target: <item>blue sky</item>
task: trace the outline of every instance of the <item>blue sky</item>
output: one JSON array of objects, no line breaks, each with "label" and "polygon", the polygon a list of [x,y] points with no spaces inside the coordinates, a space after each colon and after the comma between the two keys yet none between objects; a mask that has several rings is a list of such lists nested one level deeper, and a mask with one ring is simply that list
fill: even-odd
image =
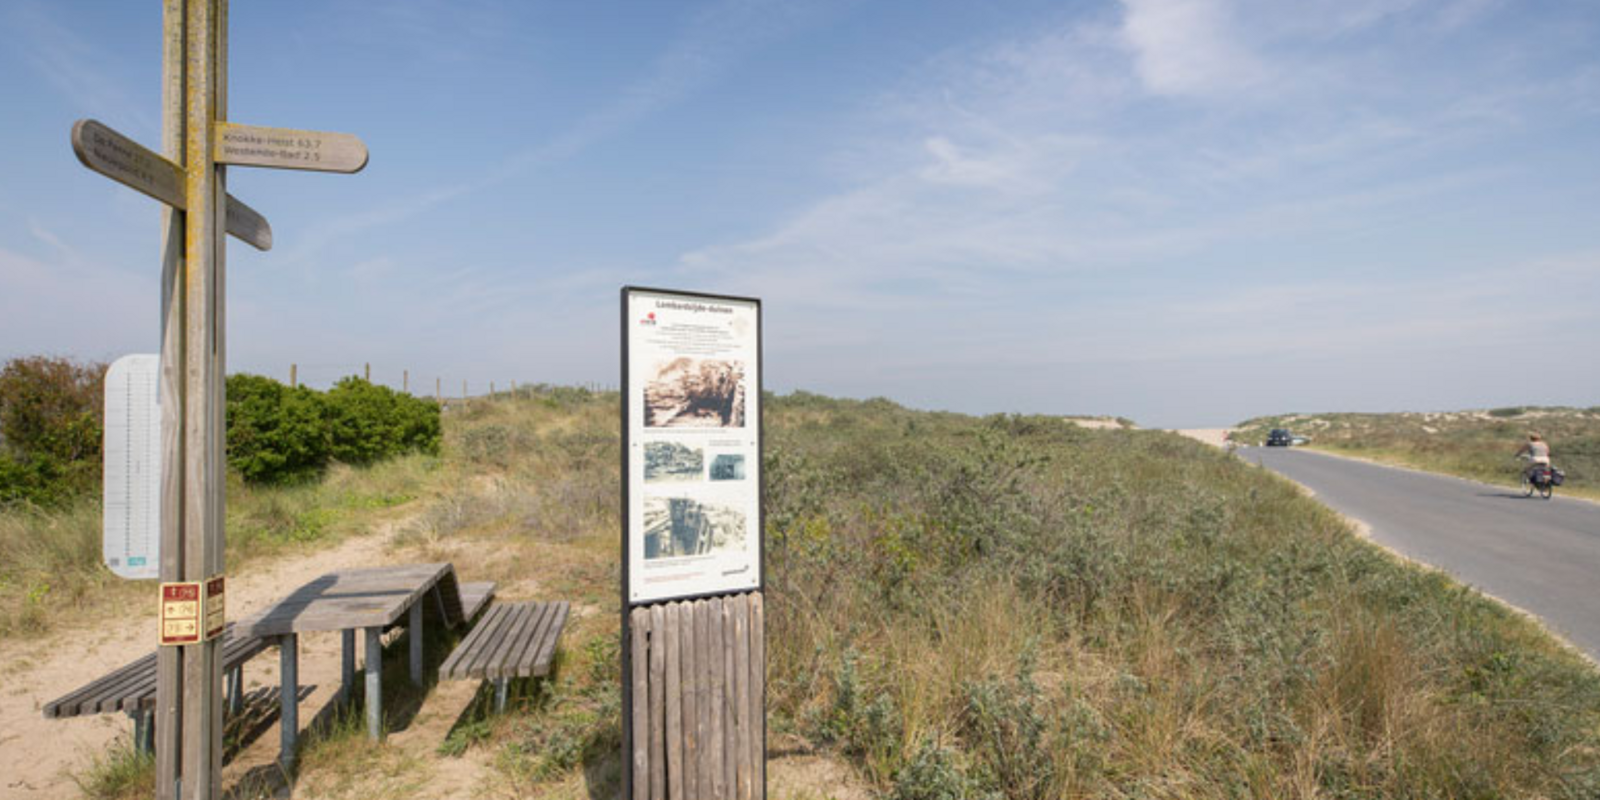
[{"label": "blue sky", "polygon": [[[371,363],[376,381],[483,391],[488,382],[617,382],[617,287],[628,283],[755,295],[764,298],[767,388],[890,398],[925,409],[1126,415],[1151,426],[1218,425],[1277,411],[1447,409],[1526,403],[1600,405],[1600,8],[1593,3],[1385,0],[1122,0],[1118,2],[867,2],[547,3],[506,0],[237,0],[232,4],[230,117],[235,122],[358,133],[372,152],[368,169],[353,176],[233,168],[228,188],[272,220],[277,246],[267,254],[229,245],[229,369],[326,383]],[[71,122],[91,116],[151,146],[158,145],[160,3],[0,1],[0,357],[40,352],[104,359],[157,347],[158,222],[154,202],[82,169],[68,147]]]}]

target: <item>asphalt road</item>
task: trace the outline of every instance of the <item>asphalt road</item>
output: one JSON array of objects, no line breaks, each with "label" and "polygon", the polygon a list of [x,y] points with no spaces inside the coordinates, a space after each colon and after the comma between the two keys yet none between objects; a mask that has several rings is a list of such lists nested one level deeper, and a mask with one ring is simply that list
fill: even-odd
[{"label": "asphalt road", "polygon": [[1559,487],[1555,499],[1526,498],[1509,484],[1515,477],[1513,464],[1505,487],[1387,467],[1297,449],[1256,447],[1239,450],[1241,458],[1260,464],[1310,488],[1327,505],[1370,526],[1373,539],[1409,557],[1440,568],[1471,585],[1535,614],[1594,658],[1600,659],[1600,504],[1560,497]]}]

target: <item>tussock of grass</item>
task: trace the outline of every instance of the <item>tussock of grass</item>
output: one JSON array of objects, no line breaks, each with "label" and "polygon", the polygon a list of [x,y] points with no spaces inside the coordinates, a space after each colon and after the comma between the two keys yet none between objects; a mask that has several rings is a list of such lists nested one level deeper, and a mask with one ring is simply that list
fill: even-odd
[{"label": "tussock of grass", "polygon": [[1551,444],[1553,461],[1567,474],[1566,484],[1557,492],[1600,499],[1600,407],[1588,408],[1509,407],[1480,411],[1374,414],[1347,413],[1299,414],[1258,418],[1241,423],[1235,440],[1247,442],[1263,441],[1268,430],[1282,427],[1310,437],[1316,448],[1493,483],[1510,485],[1518,483],[1524,464],[1512,456],[1531,433],[1539,433]]},{"label": "tussock of grass", "polygon": [[149,797],[155,782],[154,755],[139,753],[129,738],[119,738],[105,754],[94,756],[86,767],[73,777],[83,796],[92,800],[132,800]]}]

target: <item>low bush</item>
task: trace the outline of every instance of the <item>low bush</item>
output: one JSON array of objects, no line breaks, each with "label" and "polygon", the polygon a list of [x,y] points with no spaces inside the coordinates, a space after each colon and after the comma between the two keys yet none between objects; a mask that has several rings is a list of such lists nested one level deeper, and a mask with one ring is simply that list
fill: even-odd
[{"label": "low bush", "polygon": [[35,356],[11,359],[0,370],[0,506],[22,502],[55,507],[98,486],[102,432],[105,364],[79,363],[63,358]]},{"label": "low bush", "polygon": [[431,400],[417,398],[353,377],[343,379],[325,394],[303,387],[291,388],[267,377],[239,374],[227,379],[227,438],[229,463],[250,483],[291,483],[318,475],[333,461],[360,466],[409,452],[437,455],[441,438],[439,407]]},{"label": "low bush", "polygon": [[438,406],[432,401],[415,398],[352,376],[339,381],[326,395],[331,457],[343,463],[361,465],[401,453],[415,451],[437,455],[441,431]]},{"label": "low bush", "polygon": [[269,378],[242,374],[231,376],[227,382],[227,447],[229,464],[250,482],[287,482],[317,474],[327,465],[331,448],[327,421],[327,404],[319,393],[304,387],[291,388]]}]

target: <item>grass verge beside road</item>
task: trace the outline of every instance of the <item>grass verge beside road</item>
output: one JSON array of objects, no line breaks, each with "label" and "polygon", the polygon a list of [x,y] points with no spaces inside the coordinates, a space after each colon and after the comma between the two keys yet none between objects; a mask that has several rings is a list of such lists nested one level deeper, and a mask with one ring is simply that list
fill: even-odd
[{"label": "grass verge beside road", "polygon": [[1540,433],[1551,445],[1553,462],[1566,473],[1566,482],[1556,493],[1600,500],[1600,406],[1584,409],[1566,408],[1514,407],[1477,411],[1372,414],[1358,413],[1295,414],[1256,418],[1240,423],[1234,435],[1236,441],[1253,443],[1265,440],[1268,430],[1281,427],[1311,438],[1311,448],[1502,485],[1516,485],[1525,463],[1513,457],[1530,433]]}]

